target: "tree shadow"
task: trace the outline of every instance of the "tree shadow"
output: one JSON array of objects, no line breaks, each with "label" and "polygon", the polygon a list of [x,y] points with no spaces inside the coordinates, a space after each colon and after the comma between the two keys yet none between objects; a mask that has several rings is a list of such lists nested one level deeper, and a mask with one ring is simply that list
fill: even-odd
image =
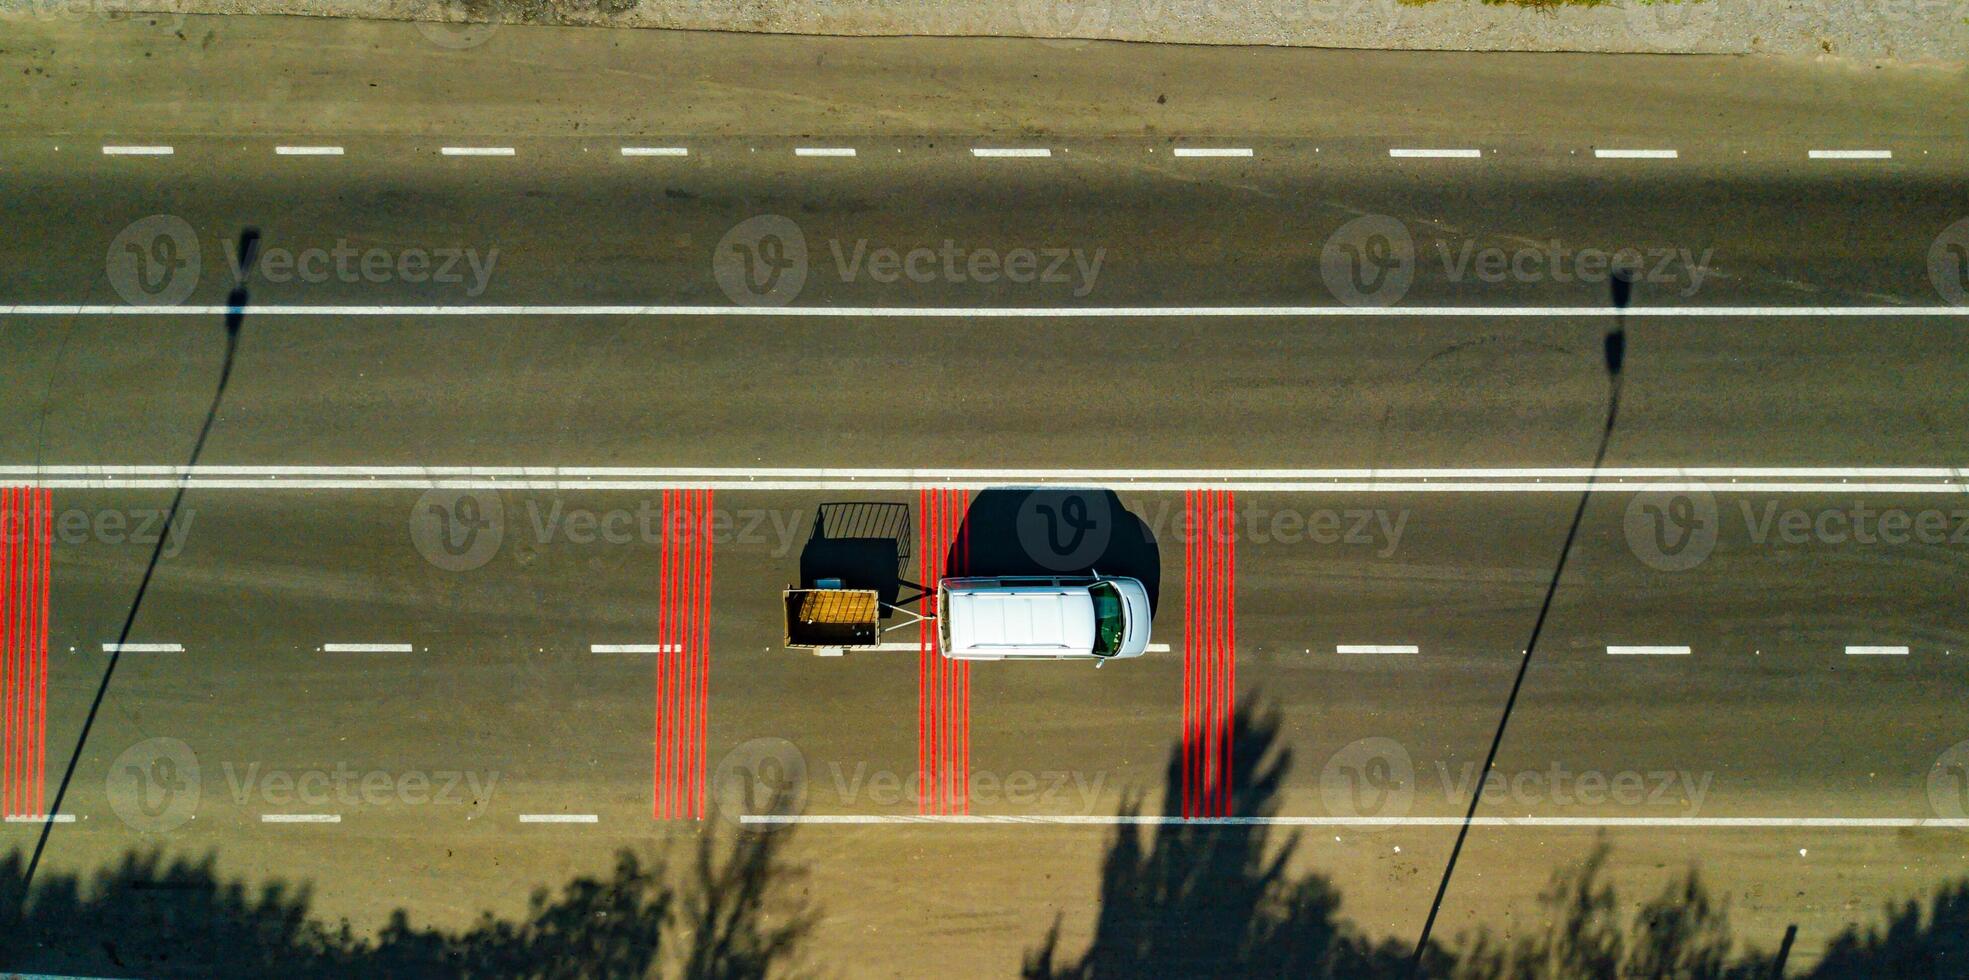
[{"label": "tree shadow", "polygon": [[[1026,978],[1299,976],[1395,976],[1405,967],[1407,948],[1392,941],[1372,943],[1339,918],[1340,894],[1325,877],[1316,874],[1294,879],[1287,871],[1300,839],[1296,832],[1275,843],[1271,826],[1257,823],[1204,824],[1181,821],[1181,751],[1179,745],[1166,767],[1163,818],[1144,831],[1127,823],[1116,829],[1103,864],[1101,902],[1092,943],[1079,958],[1066,962],[1060,955],[1058,922],[1023,964]],[[1248,701],[1233,716],[1231,817],[1272,817],[1281,783],[1292,763],[1290,752],[1277,744],[1280,720],[1276,711],[1255,709]],[[1121,815],[1128,819],[1141,814],[1143,799],[1139,792],[1125,800]]]},{"label": "tree shadow", "polygon": [[[1340,915],[1342,895],[1327,877],[1314,871],[1295,876],[1288,867],[1301,838],[1294,832],[1275,840],[1271,825],[1180,821],[1182,745],[1176,745],[1165,773],[1163,822],[1117,827],[1103,861],[1101,897],[1091,942],[1076,958],[1062,953],[1060,919],[1024,958],[1025,978],[1230,977],[1396,978],[1409,976],[1410,939],[1372,939]],[[1640,980],[1760,980],[1779,975],[1777,956],[1737,937],[1730,924],[1727,900],[1713,895],[1695,867],[1674,878],[1630,915],[1606,875],[1612,849],[1602,839],[1579,864],[1558,870],[1538,899],[1543,925],[1507,938],[1484,929],[1423,951],[1420,975],[1458,980]],[[1939,887],[1925,908],[1914,902],[1889,907],[1881,926],[1850,925],[1833,938],[1820,962],[1807,971],[1794,967],[1783,974],[1819,980],[1969,978],[1969,878]],[[1246,700],[1233,715],[1232,817],[1271,817],[1293,758],[1278,742],[1279,716]],[[1119,815],[1133,819],[1143,811],[1143,794],[1127,797]]]},{"label": "tree shadow", "polygon": [[457,931],[414,926],[401,908],[373,939],[356,935],[346,921],[332,925],[310,918],[311,889],[272,880],[256,888],[219,878],[216,855],[168,858],[159,850],[133,851],[89,877],[42,871],[30,895],[23,896],[24,858],[18,851],[0,859],[0,922],[0,969],[23,973],[173,976],[643,977],[758,978],[794,965],[818,914],[786,886],[804,873],[782,857],[789,831],[735,834],[726,848],[712,829],[701,836],[682,884],[673,884],[665,858],[622,850],[607,877],[576,876],[555,892],[535,890],[524,917],[505,921],[485,912],[473,925]]}]

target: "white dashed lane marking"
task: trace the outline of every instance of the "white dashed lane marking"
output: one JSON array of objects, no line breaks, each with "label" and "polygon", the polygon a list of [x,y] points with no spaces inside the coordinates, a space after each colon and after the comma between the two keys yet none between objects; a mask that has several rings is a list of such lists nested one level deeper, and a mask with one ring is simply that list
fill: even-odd
[{"label": "white dashed lane marking", "polygon": [[340,146],[322,145],[320,146],[275,146],[275,154],[281,156],[344,156],[344,148]]},{"label": "white dashed lane marking", "polygon": [[688,148],[682,147],[661,147],[625,146],[620,148],[621,155],[627,157],[683,157],[688,156]]},{"label": "white dashed lane marking", "polygon": [[414,652],[413,644],[383,643],[325,643],[322,648],[323,652],[332,653],[409,653]]},{"label": "white dashed lane marking", "polygon": [[1860,656],[1907,656],[1911,652],[1908,646],[1869,645],[1849,645],[1844,648],[1847,655]]},{"label": "white dashed lane marking", "polygon": [[441,154],[445,156],[486,157],[510,157],[515,156],[515,148],[500,146],[483,147],[475,146],[447,146],[441,148]]},{"label": "white dashed lane marking", "polygon": [[11,824],[42,824],[46,823],[71,824],[76,822],[76,816],[70,812],[51,815],[43,814],[22,814],[8,815],[4,817],[4,823]]},{"label": "white dashed lane marking", "polygon": [[1457,148],[1393,148],[1388,151],[1391,158],[1432,158],[1475,159],[1483,157],[1481,149]]},{"label": "white dashed lane marking", "polygon": [[795,156],[806,157],[856,157],[856,150],[851,147],[796,147]]},{"label": "white dashed lane marking", "polygon": [[992,148],[978,147],[971,150],[973,156],[981,158],[1043,158],[1052,156],[1051,148]]},{"label": "white dashed lane marking", "polygon": [[1808,152],[1809,159],[1820,160],[1883,160],[1894,158],[1891,150],[1828,150],[1816,149]]},{"label": "white dashed lane marking", "polygon": [[1611,645],[1606,648],[1608,655],[1623,656],[1686,656],[1692,653],[1690,646],[1679,646],[1667,645],[1659,646],[1637,645]]},{"label": "white dashed lane marking", "polygon": [[1178,147],[1173,150],[1173,155],[1177,157],[1197,157],[1208,158],[1231,157],[1253,157],[1253,152],[1250,148],[1236,147],[1223,148],[1203,147]]},{"label": "white dashed lane marking", "polygon": [[174,147],[166,145],[103,145],[102,150],[103,155],[116,156],[166,156],[175,154]]},{"label": "white dashed lane marking", "polygon": [[1419,645],[1375,645],[1341,644],[1336,646],[1336,652],[1340,654],[1355,655],[1386,655],[1415,654],[1419,653]]},{"label": "white dashed lane marking", "polygon": [[521,814],[518,819],[520,823],[561,824],[595,824],[599,822],[599,817],[595,814]]},{"label": "white dashed lane marking", "polygon": [[590,652],[602,654],[653,654],[679,651],[682,647],[672,644],[594,644],[590,646]]},{"label": "white dashed lane marking", "polygon": [[1595,158],[1606,159],[1675,159],[1679,158],[1679,151],[1672,149],[1595,149]]},{"label": "white dashed lane marking", "polygon": [[286,824],[293,823],[320,824],[338,824],[342,821],[340,814],[316,814],[303,813],[299,814],[262,814],[260,818],[261,822],[266,823]]},{"label": "white dashed lane marking", "polygon": [[175,643],[122,643],[106,642],[101,645],[104,653],[180,653],[185,651],[185,646]]}]

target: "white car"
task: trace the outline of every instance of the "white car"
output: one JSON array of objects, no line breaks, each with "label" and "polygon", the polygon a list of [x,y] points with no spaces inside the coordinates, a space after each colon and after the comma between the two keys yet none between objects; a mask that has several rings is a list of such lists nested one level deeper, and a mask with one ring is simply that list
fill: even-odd
[{"label": "white car", "polygon": [[1150,610],[1147,591],[1139,579],[1095,576],[1067,578],[1027,577],[945,578],[938,589],[940,655],[957,660],[1133,658],[1143,655],[1149,642]]}]

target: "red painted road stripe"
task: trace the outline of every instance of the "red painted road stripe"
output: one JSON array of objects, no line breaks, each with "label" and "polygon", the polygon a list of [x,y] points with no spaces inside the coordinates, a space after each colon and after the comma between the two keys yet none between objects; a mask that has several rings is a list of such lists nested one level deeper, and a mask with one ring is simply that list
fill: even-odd
[{"label": "red painted road stripe", "polygon": [[[926,814],[969,813],[968,789],[970,776],[970,664],[946,659],[939,654],[936,623],[919,623],[919,675],[918,812]],[[934,488],[919,490],[918,513],[919,572],[929,596],[925,601],[926,616],[940,616],[934,594],[946,572],[963,573],[969,568],[968,530],[962,524],[970,500],[968,491]]]},{"label": "red painted road stripe", "polygon": [[0,765],[0,812],[7,816],[16,815],[16,759],[20,751],[20,737],[15,720],[16,706],[21,697],[18,680],[20,672],[15,662],[14,623],[18,577],[15,571],[16,560],[15,487],[0,488],[0,587],[0,636],[0,728],[0,757],[4,757],[4,765]]},{"label": "red painted road stripe", "polygon": [[709,489],[664,491],[663,538],[659,560],[659,651],[656,655],[652,816],[658,819],[703,819],[708,811],[708,721],[711,632],[711,599],[715,550],[711,535],[714,492]]},{"label": "red painted road stripe", "polygon": [[0,813],[10,816],[39,814],[45,794],[48,646],[52,536],[51,493],[37,488],[0,488]]},{"label": "red painted road stripe", "polygon": [[1236,656],[1235,601],[1236,550],[1235,497],[1230,491],[1199,490],[1185,492],[1184,536],[1185,540],[1181,805],[1184,817],[1228,816],[1233,809],[1234,729],[1236,694]]}]

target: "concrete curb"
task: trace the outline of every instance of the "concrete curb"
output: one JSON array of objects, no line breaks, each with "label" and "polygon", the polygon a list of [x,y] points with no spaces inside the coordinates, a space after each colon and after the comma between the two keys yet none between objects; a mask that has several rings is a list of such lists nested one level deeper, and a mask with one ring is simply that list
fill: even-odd
[{"label": "concrete curb", "polygon": [[291,15],[421,21],[470,37],[473,24],[521,23],[850,36],[993,36],[1044,38],[1069,46],[1093,40],[1374,49],[1784,55],[1954,67],[1969,62],[1969,0],[1611,0],[1602,6],[1543,8],[1491,5],[1468,0],[1205,0],[749,0],[0,0],[0,16],[70,18],[137,13]]}]

